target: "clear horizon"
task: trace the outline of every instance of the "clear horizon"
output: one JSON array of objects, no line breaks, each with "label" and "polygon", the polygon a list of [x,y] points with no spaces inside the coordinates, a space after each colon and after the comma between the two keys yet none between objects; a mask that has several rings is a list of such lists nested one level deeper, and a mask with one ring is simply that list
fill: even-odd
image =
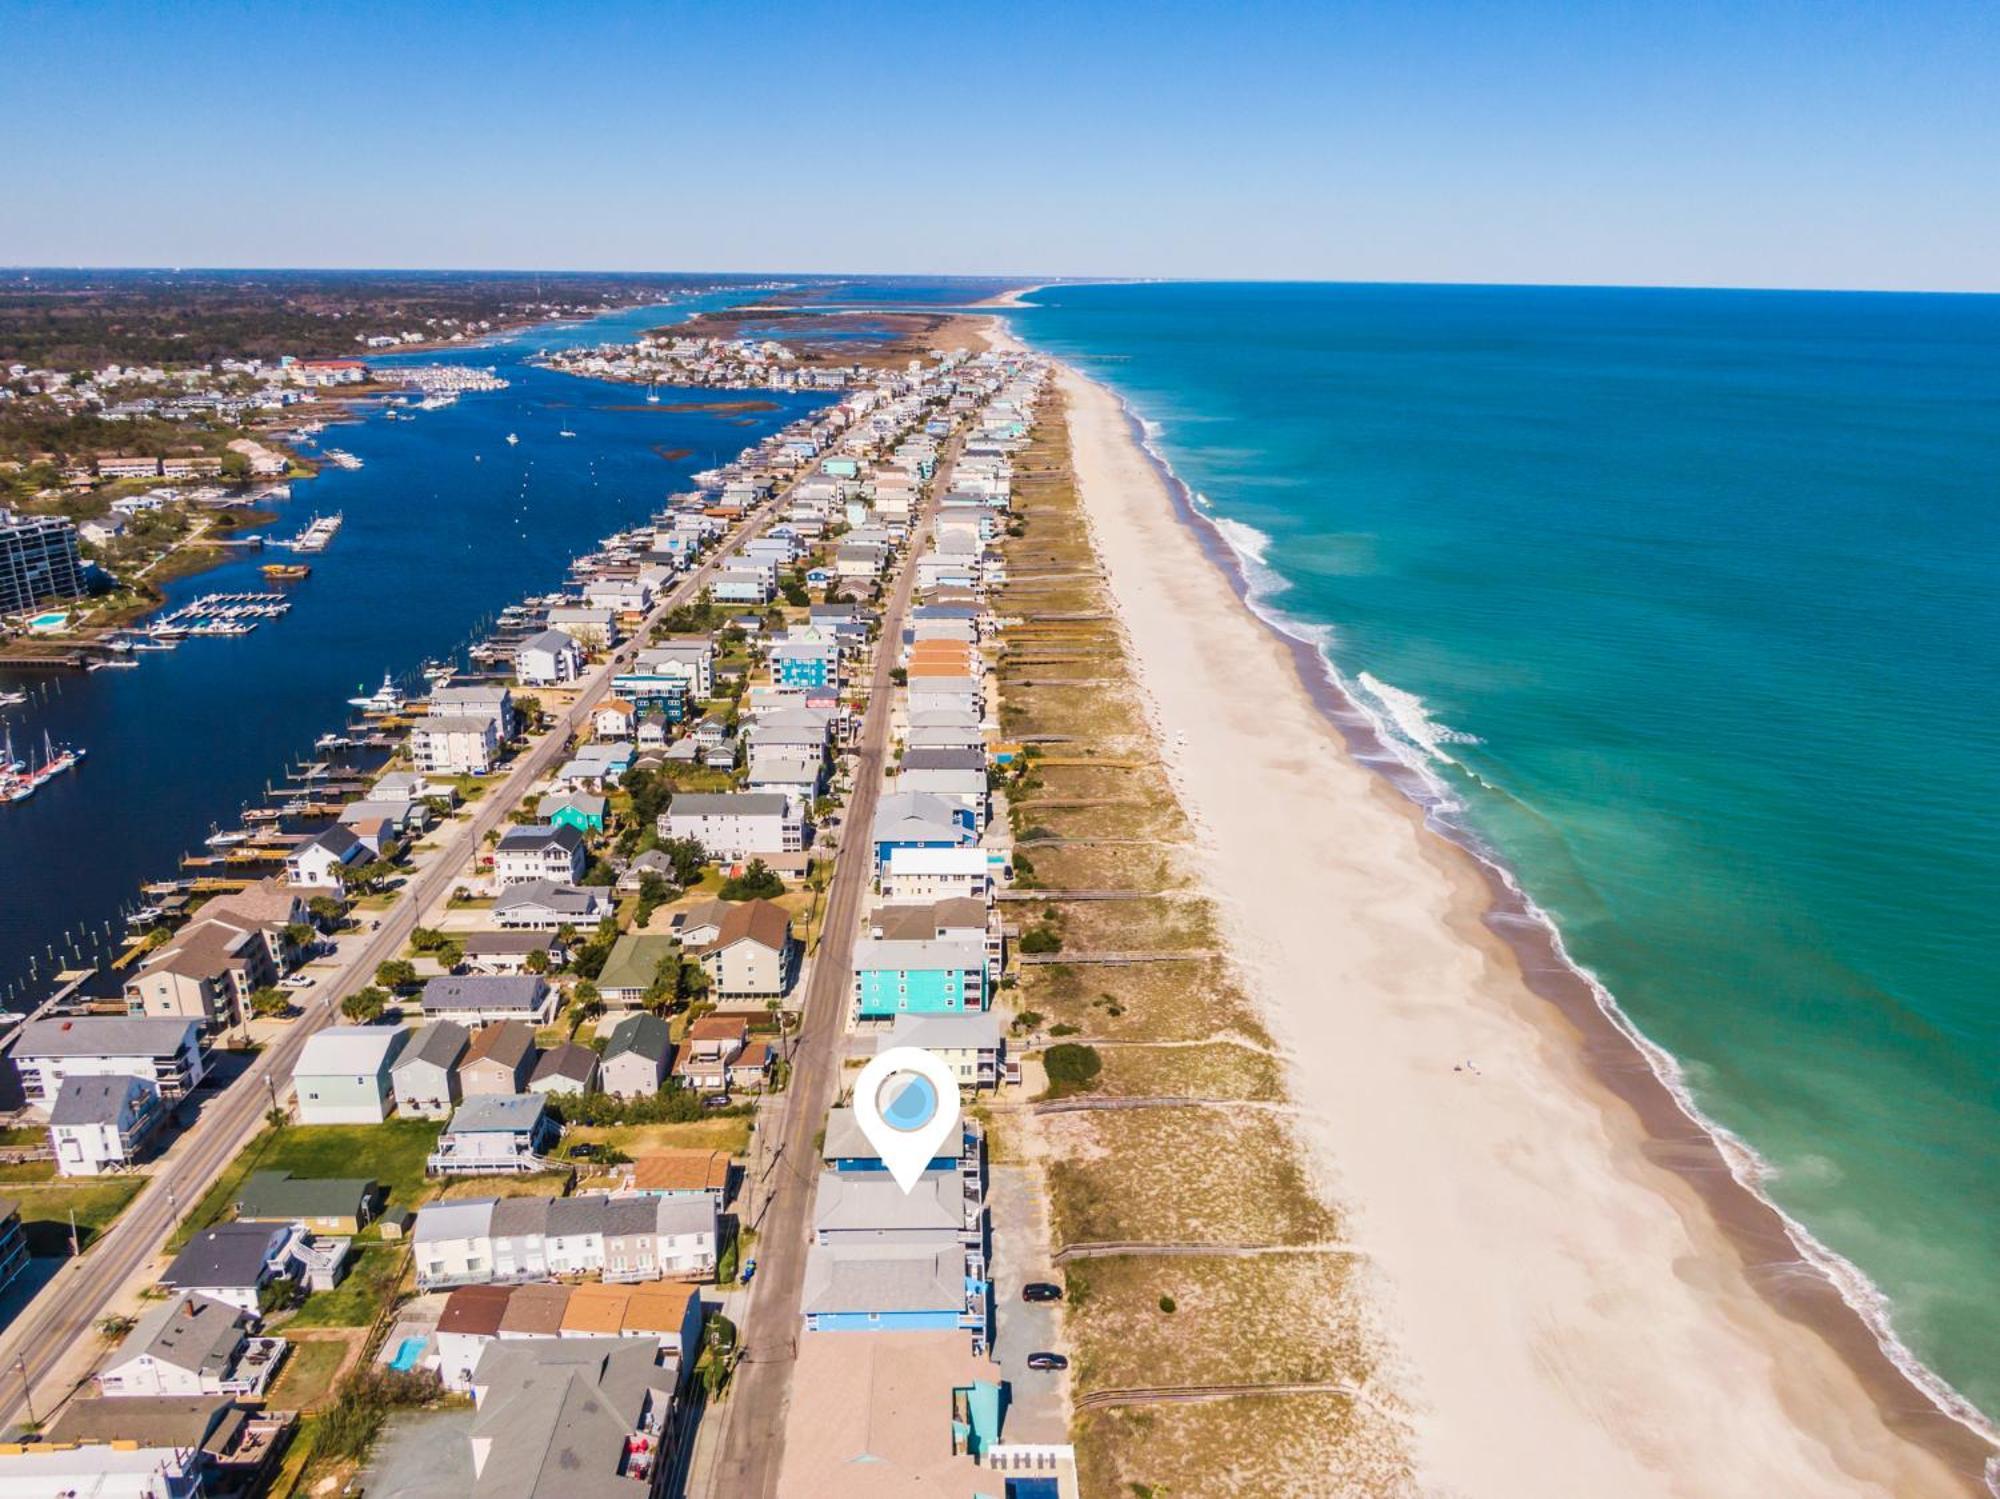
[{"label": "clear horizon", "polygon": [[[15,267],[467,270],[505,259],[525,269],[728,273],[1972,292],[1999,290],[2000,10],[1959,0],[1912,4],[1763,0],[1652,11],[1529,0],[1514,6],[1266,3],[1224,15],[1194,4],[1031,6],[995,14],[861,12],[813,0],[747,14],[721,4],[540,6],[509,0],[466,14],[362,4],[282,15],[248,3],[0,0],[0,28],[34,66],[0,80],[13,137],[0,180],[13,211],[0,232],[0,261]],[[867,270],[798,271],[800,259]]]}]

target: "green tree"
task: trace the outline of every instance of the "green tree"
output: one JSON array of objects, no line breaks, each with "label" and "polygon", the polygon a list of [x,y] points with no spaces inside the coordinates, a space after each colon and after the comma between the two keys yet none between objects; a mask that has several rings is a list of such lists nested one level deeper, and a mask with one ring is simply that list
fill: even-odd
[{"label": "green tree", "polygon": [[361,1024],[371,1023],[382,1015],[388,1004],[389,996],[383,989],[370,985],[359,990],[342,1001],[341,1009],[344,1017]]},{"label": "green tree", "polygon": [[414,985],[417,981],[417,974],[413,964],[405,959],[390,959],[379,964],[375,973],[376,984],[390,990],[400,990]]},{"label": "green tree", "polygon": [[283,937],[286,944],[295,951],[302,951],[308,949],[317,941],[318,933],[311,923],[289,923],[283,930]]},{"label": "green tree", "polygon": [[742,874],[724,882],[721,893],[724,898],[730,900],[772,899],[784,893],[785,886],[781,878],[760,859],[753,859]]},{"label": "green tree", "polygon": [[317,895],[308,900],[308,912],[326,929],[337,928],[344,919],[346,912],[344,901],[330,895]]},{"label": "green tree", "polygon": [[524,965],[528,972],[539,975],[547,973],[550,967],[548,952],[538,949],[530,952],[524,961]]},{"label": "green tree", "polygon": [[249,1000],[251,1013],[260,1018],[277,1018],[287,1013],[290,1008],[289,996],[284,991],[274,986],[261,986],[253,991]]}]

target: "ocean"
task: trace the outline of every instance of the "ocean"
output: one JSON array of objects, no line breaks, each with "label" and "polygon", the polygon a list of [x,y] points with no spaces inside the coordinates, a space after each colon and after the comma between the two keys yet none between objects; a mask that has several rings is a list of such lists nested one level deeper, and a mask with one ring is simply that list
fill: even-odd
[{"label": "ocean", "polygon": [[1991,976],[2000,927],[2000,399],[2000,298],[1596,289],[1167,284],[1048,287],[1010,317],[1019,335],[1112,386],[1236,550],[1260,614],[1314,645],[1467,837],[1504,863],[1692,1101],[1854,1300],[1939,1379],[1991,1416],[2000,1405],[2000,989]]},{"label": "ocean", "polygon": [[[33,689],[29,704],[0,711],[19,751],[39,751],[44,733],[90,751],[81,770],[54,779],[27,802],[0,806],[0,991],[16,1009],[46,994],[51,972],[110,947],[145,880],[176,877],[181,854],[198,851],[214,825],[228,826],[325,733],[346,721],[348,697],[373,692],[388,671],[416,688],[419,663],[468,643],[480,622],[524,594],[558,587],[572,557],[650,514],[692,477],[833,397],[769,392],[663,390],[660,406],[646,406],[642,389],[536,369],[527,362],[538,349],[627,340],[700,309],[742,302],[737,289],[521,331],[486,344],[378,361],[491,365],[512,384],[406,420],[328,425],[320,443],[352,451],[365,465],[300,482],[264,533],[289,537],[317,513],[342,512],[345,524],[326,551],[307,558],[313,575],[284,589],[294,608],[245,637],[188,640],[173,652],[141,655],[138,669],[52,675],[0,672],[0,689]],[[169,603],[216,591],[264,591],[260,564],[292,555],[271,550],[168,585]],[[756,411],[674,411],[675,404],[764,401]]]}]

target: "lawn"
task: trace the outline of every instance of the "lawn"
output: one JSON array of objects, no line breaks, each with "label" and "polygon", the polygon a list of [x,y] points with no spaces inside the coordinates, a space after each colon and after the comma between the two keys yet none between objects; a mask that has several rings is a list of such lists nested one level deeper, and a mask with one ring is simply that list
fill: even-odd
[{"label": "lawn", "polygon": [[671,1149],[721,1150],[739,1156],[748,1150],[751,1119],[748,1115],[702,1119],[676,1124],[577,1126],[565,1131],[564,1145],[580,1142],[609,1143],[631,1157]]},{"label": "lawn", "polygon": [[335,1289],[310,1295],[284,1327],[369,1327],[396,1292],[409,1251],[405,1244],[358,1242],[345,1279]]},{"label": "lawn", "polygon": [[551,1171],[519,1175],[462,1177],[448,1182],[442,1194],[444,1198],[454,1200],[567,1195],[571,1177],[569,1171]]},{"label": "lawn", "polygon": [[[235,1159],[182,1222],[169,1247],[178,1249],[197,1231],[223,1217],[242,1180],[255,1170],[284,1170],[300,1177],[372,1177],[387,1191],[390,1204],[410,1208],[434,1193],[423,1169],[442,1127],[438,1121],[393,1119],[380,1125],[324,1126],[296,1125],[260,1133]],[[378,1230],[372,1225],[363,1234],[373,1237]]]},{"label": "lawn", "polygon": [[272,1409],[301,1410],[326,1398],[350,1346],[343,1338],[322,1340],[300,1340],[292,1343],[284,1365],[266,1403]]},{"label": "lawn", "polygon": [[74,1210],[79,1239],[84,1249],[107,1228],[147,1183],[144,1175],[128,1174],[99,1178],[88,1178],[42,1185],[8,1186],[2,1195],[18,1200],[30,1249],[33,1254],[63,1255],[69,1252],[70,1214]]}]

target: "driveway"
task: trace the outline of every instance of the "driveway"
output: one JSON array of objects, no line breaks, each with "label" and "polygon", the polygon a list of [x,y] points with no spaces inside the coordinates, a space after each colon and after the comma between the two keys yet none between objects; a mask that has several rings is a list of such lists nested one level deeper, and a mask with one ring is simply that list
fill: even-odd
[{"label": "driveway", "polygon": [[470,1435],[474,1412],[463,1409],[395,1415],[385,1425],[363,1476],[361,1488],[372,1499],[434,1499],[437,1495],[470,1494],[474,1481]]}]

